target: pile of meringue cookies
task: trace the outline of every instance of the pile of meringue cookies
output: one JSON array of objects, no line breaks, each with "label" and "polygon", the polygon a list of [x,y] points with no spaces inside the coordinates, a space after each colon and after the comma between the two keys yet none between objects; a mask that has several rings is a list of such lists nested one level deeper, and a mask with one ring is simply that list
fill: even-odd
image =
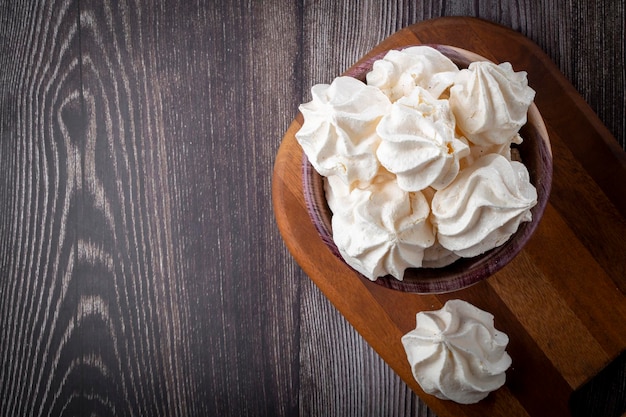
[{"label": "pile of meringue cookies", "polygon": [[525,166],[517,160],[511,146],[523,142],[518,130],[526,123],[528,109],[536,94],[529,86],[525,72],[514,72],[510,63],[472,62],[467,69],[459,69],[451,60],[435,49],[427,46],[415,46],[400,50],[392,50],[374,63],[364,82],[348,76],[337,77],[331,84],[319,84],[311,87],[312,101],[299,106],[305,122],[295,136],[313,167],[324,178],[327,202],[332,212],[333,239],[344,260],[353,268],[371,280],[388,275],[402,281],[406,268],[443,267],[462,257],[473,257],[505,243],[523,222],[532,220],[530,209],[537,203],[537,193]]}]

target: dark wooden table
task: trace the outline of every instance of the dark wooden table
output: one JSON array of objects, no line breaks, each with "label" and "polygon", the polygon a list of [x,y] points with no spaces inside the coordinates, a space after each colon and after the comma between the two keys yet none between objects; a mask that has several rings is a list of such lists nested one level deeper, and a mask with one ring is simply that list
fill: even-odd
[{"label": "dark wooden table", "polygon": [[527,35],[547,53],[595,111],[623,148],[626,144],[625,119],[624,2],[431,1],[295,2],[282,1],[126,2],[67,0],[41,2],[4,0],[0,8],[0,416],[287,416],[424,416],[433,414],[350,326],[292,260],[275,225],[270,196],[273,164],[282,136],[313,84],[332,80],[383,39],[409,24],[444,15],[469,15],[491,20]]}]

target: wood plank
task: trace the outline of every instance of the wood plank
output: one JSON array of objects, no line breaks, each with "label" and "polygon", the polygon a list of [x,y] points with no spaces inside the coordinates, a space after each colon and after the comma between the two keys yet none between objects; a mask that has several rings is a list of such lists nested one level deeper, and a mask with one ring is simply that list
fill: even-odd
[{"label": "wood plank", "polygon": [[9,10],[3,5],[3,44],[1,149],[2,161],[2,189],[0,193],[2,228],[2,242],[0,256],[0,413],[7,415],[40,415],[47,412],[60,414],[64,403],[72,394],[80,390],[80,381],[74,378],[63,378],[75,371],[78,361],[88,362],[94,358],[69,356],[65,353],[77,348],[83,343],[76,328],[84,316],[77,307],[82,304],[70,275],[77,268],[76,231],[67,224],[76,224],[79,214],[75,203],[79,189],[80,166],[76,166],[75,151],[71,140],[82,132],[80,96],[79,45],[77,34],[77,1],[64,1],[33,8],[26,4],[17,4]]},{"label": "wood plank", "polygon": [[[295,37],[296,24],[286,25],[295,11],[288,7],[264,8],[232,3],[201,5],[174,3],[142,9],[143,32],[136,33],[129,46],[124,44],[105,53],[100,66],[107,70],[106,56],[115,62],[119,52],[128,54],[121,64],[138,62],[137,75],[128,82],[142,95],[133,101],[138,128],[119,137],[135,136],[128,143],[137,146],[135,158],[143,165],[137,195],[146,199],[145,207],[136,212],[147,217],[132,219],[132,225],[143,220],[146,230],[146,260],[150,269],[138,273],[136,286],[125,282],[120,288],[138,289],[140,297],[154,297],[153,328],[139,327],[141,316],[129,320],[137,322],[137,341],[154,339],[154,376],[148,381],[133,379],[133,385],[159,398],[139,397],[137,408],[148,414],[152,403],[161,406],[165,415],[215,414],[250,415],[260,410],[268,415],[289,415],[297,408],[298,285],[284,285],[283,276],[293,276],[293,267],[279,250],[268,257],[260,247],[280,247],[280,242],[268,232],[273,229],[269,200],[269,173],[276,145],[265,138],[281,129],[290,110],[295,100],[276,101],[272,96],[256,97],[269,86],[282,97],[296,97],[295,85],[282,82],[293,77],[295,45],[286,40]],[[278,48],[270,59],[253,48],[260,34],[267,37],[264,42]],[[111,34],[120,21],[115,19],[110,28]],[[233,116],[246,114],[252,122]],[[109,12],[104,10],[95,13],[105,18]],[[110,11],[120,20],[126,15]],[[269,30],[281,26],[282,33]],[[155,343],[160,338],[168,343]],[[259,19],[256,25],[247,24]]]},{"label": "wood plank", "polygon": [[[293,78],[298,45],[292,42],[299,28],[294,23],[295,6],[239,8],[232,4],[187,5],[178,3],[80,2],[65,2],[29,4],[2,18],[24,28],[14,28],[21,65],[16,84],[3,84],[2,107],[18,113],[15,122],[2,124],[2,228],[0,414],[5,415],[254,415],[260,410],[267,415],[293,415],[298,406],[299,281],[284,283],[298,274],[275,229],[269,196],[272,164],[280,136],[298,101],[296,86],[283,80]],[[271,58],[252,48],[261,34],[263,44],[278,48]],[[269,94],[258,97],[269,85],[282,101]],[[233,114],[247,114],[253,122],[233,118]],[[254,26],[239,23],[259,19]],[[17,102],[10,104],[9,88]]]}]

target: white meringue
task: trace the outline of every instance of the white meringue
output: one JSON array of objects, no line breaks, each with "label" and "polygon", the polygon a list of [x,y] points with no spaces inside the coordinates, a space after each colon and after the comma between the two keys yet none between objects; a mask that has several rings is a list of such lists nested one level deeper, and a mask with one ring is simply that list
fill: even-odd
[{"label": "white meringue", "polygon": [[415,87],[410,96],[404,97],[392,104],[390,111],[379,122],[377,132],[382,140],[375,154],[383,166],[398,177],[398,183],[401,188],[408,191],[419,191],[429,187],[440,189],[445,187],[455,178],[459,171],[459,160],[469,154],[469,148],[466,142],[455,136],[454,119],[446,100],[438,100],[421,87]]},{"label": "white meringue", "polygon": [[333,210],[332,223],[333,239],[341,255],[350,266],[371,280],[390,274],[401,281],[406,268],[421,266],[425,248],[431,246],[435,240],[431,224],[428,219],[430,208],[423,194],[419,192],[407,192],[399,188],[392,175],[377,175],[377,180],[364,189],[356,188],[349,190],[340,180],[329,178],[326,184],[326,191],[329,207]]},{"label": "white meringue", "polygon": [[381,59],[374,62],[372,70],[366,76],[367,84],[378,88],[387,95],[392,102],[410,94],[415,87],[419,86],[427,90],[437,99],[452,83],[459,70],[457,66],[448,58],[435,49],[427,46],[414,46],[400,50],[391,50]]},{"label": "white meringue", "polygon": [[386,96],[377,88],[369,86],[351,77],[338,77],[330,85],[322,84],[316,85],[311,89],[313,100],[301,105],[300,110],[304,117],[304,122],[301,128],[296,134],[296,138],[313,166],[320,175],[325,176],[336,175],[348,184],[355,182],[368,183],[377,174],[379,163],[374,153],[380,141],[376,131],[376,127],[381,117],[388,112],[390,103]]},{"label": "white meringue", "polygon": [[456,179],[446,188],[435,193],[432,202],[432,220],[437,230],[437,239],[441,245],[462,257],[473,257],[505,243],[518,228],[519,223],[532,220],[531,208],[537,203],[537,193],[535,187],[530,183],[528,171],[522,163],[508,160],[500,154],[489,154],[480,158],[471,165],[460,172]]},{"label": "white meringue", "polygon": [[449,300],[440,310],[424,312],[419,312],[416,317],[416,328],[403,336],[402,341],[414,377],[424,391],[441,399],[451,400],[463,404],[473,404],[483,399],[491,392],[499,388],[506,382],[506,372],[512,361],[506,350],[509,339],[506,334],[495,329],[494,316],[462,300]]},{"label": "white meringue", "polygon": [[536,92],[528,86],[527,74],[523,71],[515,72],[510,63],[506,62],[498,65],[485,61],[477,61],[471,63],[468,68],[457,73],[454,84],[450,89],[449,103],[459,128],[472,143],[485,146],[510,143],[527,120],[527,112]]}]

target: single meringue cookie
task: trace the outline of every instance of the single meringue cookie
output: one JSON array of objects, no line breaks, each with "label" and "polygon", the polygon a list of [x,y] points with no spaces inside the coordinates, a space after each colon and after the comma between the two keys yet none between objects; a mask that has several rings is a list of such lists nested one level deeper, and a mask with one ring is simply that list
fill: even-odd
[{"label": "single meringue cookie", "polygon": [[485,61],[477,61],[471,63],[468,68],[457,73],[454,84],[450,89],[449,103],[456,120],[458,127],[471,142],[477,145],[485,146],[510,143],[520,129],[527,121],[527,111],[535,96],[535,91],[528,86],[527,73],[523,71],[515,72],[510,63],[506,62],[498,65]]},{"label": "single meringue cookie", "polygon": [[415,87],[410,96],[404,97],[392,104],[390,112],[380,120],[377,129],[381,142],[376,152],[379,161],[388,170],[397,175],[399,187],[408,191],[419,191],[429,187],[440,189],[445,187],[454,180],[459,171],[459,160],[469,154],[469,147],[466,141],[455,136],[454,119],[446,100],[435,99],[429,92],[420,87]]},{"label": "single meringue cookie", "polygon": [[376,174],[380,165],[375,155],[380,139],[376,132],[376,127],[381,117],[388,112],[391,104],[387,98],[378,88],[368,86],[353,77],[337,77],[330,85],[322,84],[316,85],[311,89],[313,100],[299,106],[305,122],[295,136],[313,167],[322,176],[336,175],[348,184],[355,182],[368,183]]},{"label": "single meringue cookie", "polygon": [[381,59],[374,62],[372,70],[366,76],[367,84],[377,87],[387,95],[392,102],[409,95],[415,86],[419,86],[429,91],[436,99],[451,85],[459,69],[451,60],[432,47],[424,46],[415,46],[399,50],[391,50]]},{"label": "single meringue cookie", "polygon": [[530,183],[528,170],[521,162],[511,161],[499,154],[488,154],[476,160],[473,164],[461,171],[454,181],[447,187],[436,192],[432,201],[432,221],[437,231],[437,239],[442,246],[463,257],[473,257],[505,243],[518,228],[520,223],[532,220],[531,208],[537,203],[537,193],[535,187]]},{"label": "single meringue cookie", "polygon": [[416,317],[416,328],[403,336],[402,340],[413,375],[424,391],[441,399],[451,400],[463,404],[473,404],[483,399],[491,392],[499,388],[505,383],[506,376],[505,372],[513,362],[505,349],[510,339],[506,334],[495,329],[494,316],[462,300],[449,300],[440,310],[424,312],[419,312]]},{"label": "single meringue cookie", "polygon": [[358,188],[349,189],[341,182],[329,177],[326,183],[326,193],[329,206],[333,211],[332,222],[333,240],[346,263],[371,280],[375,280],[379,277],[391,275],[399,280],[403,279],[405,268],[421,267],[425,248],[434,244],[435,238],[429,218],[430,206],[421,192],[407,192],[399,188],[393,176],[389,174],[377,175],[375,181],[364,189]]}]

